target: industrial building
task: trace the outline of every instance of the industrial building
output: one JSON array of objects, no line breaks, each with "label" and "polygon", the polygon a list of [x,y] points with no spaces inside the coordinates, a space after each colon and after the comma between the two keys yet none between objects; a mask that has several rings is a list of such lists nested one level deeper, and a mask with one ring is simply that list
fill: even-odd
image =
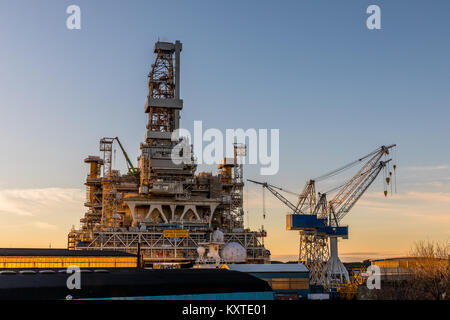
[{"label": "industrial building", "polygon": [[64,299],[73,300],[79,299],[86,300],[219,300],[274,300],[274,294],[269,285],[264,281],[244,273],[217,269],[207,269],[195,270],[191,269],[175,270],[152,270],[132,268],[119,268],[95,270],[82,269],[82,285],[80,289],[73,290],[68,288],[66,283],[69,276],[64,269],[59,272],[52,270],[46,270],[46,272],[33,272],[21,270],[10,270],[4,273],[0,272],[0,300],[30,300],[60,300]]},{"label": "industrial building", "polygon": [[415,257],[395,257],[393,258],[375,259],[371,260],[371,264],[380,268],[381,276],[381,280],[386,281],[403,279],[407,277],[411,274],[411,269],[415,268],[419,264],[423,263],[423,259],[431,261],[442,261],[447,264],[448,260],[445,260]]},{"label": "industrial building", "polygon": [[278,300],[279,299],[287,298],[294,299],[306,299],[310,293],[309,280],[309,270],[302,264],[260,264],[256,265],[242,264],[233,264],[225,265],[227,264],[221,266],[221,268],[235,271],[244,272],[261,279],[267,282],[275,293]]},{"label": "industrial building", "polygon": [[0,269],[32,269],[65,268],[76,265],[81,268],[129,268],[138,266],[138,257],[133,254],[123,252],[105,251],[96,250],[88,251],[79,251],[60,249],[32,249],[0,248]]},{"label": "industrial building", "polygon": [[[188,265],[195,263],[198,257],[197,250],[201,244],[210,242],[212,231],[219,230],[223,231],[224,247],[230,243],[236,243],[245,248],[247,255],[246,263],[266,263],[271,256],[264,246],[261,238],[267,234],[263,231],[257,232],[243,228],[243,169],[242,158],[245,154],[245,145],[234,143],[234,158],[225,160],[218,167],[218,175],[207,172],[196,173],[197,166],[194,156],[182,163],[175,163],[172,158],[177,144],[184,143],[193,148],[185,138],[178,136],[180,113],[183,108],[183,101],[180,97],[180,54],[182,50],[181,42],[170,43],[158,41],[154,47],[155,60],[148,77],[149,92],[145,106],[145,113],[149,114],[144,143],[140,143],[140,154],[138,158],[138,166],[133,165],[119,139],[105,137],[100,140],[100,148],[101,156],[89,156],[83,160],[89,165],[89,173],[86,180],[87,198],[85,204],[87,210],[80,222],[82,228],[71,230],[68,236],[68,250],[117,250],[136,253],[139,244],[145,266],[156,267],[163,264]],[[128,172],[123,174],[112,168],[113,143],[118,144],[127,162]]]}]

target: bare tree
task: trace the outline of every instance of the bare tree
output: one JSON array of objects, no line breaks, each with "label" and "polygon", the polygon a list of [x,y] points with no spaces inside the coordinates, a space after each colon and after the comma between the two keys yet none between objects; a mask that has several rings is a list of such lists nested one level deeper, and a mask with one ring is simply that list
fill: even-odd
[{"label": "bare tree", "polygon": [[358,299],[391,300],[450,300],[450,243],[447,241],[442,242],[424,241],[419,241],[413,245],[409,258],[400,262],[397,275],[393,274],[385,277],[380,290],[369,290],[364,286],[360,286],[358,293]]},{"label": "bare tree", "polygon": [[408,266],[408,270],[410,274],[408,284],[412,289],[414,299],[431,299],[435,300],[450,299],[450,268],[449,264],[450,248],[450,244],[447,240],[443,242],[421,241],[414,244],[410,256],[414,258],[410,262]]}]

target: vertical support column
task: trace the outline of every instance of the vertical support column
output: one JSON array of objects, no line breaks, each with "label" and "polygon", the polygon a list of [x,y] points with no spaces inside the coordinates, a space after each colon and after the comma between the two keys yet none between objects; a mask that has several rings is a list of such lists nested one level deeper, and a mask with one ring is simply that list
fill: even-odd
[{"label": "vertical support column", "polygon": [[[180,99],[180,53],[182,49],[182,45],[180,41],[178,39],[175,43],[175,97],[176,99]],[[175,110],[175,126],[174,130],[179,129],[180,112],[179,110]]]},{"label": "vertical support column", "polygon": [[324,267],[324,273],[326,277],[326,282],[328,287],[336,287],[343,283],[349,281],[349,276],[348,272],[343,264],[339,258],[338,253],[338,240],[337,236],[330,236],[330,257],[328,261]]},{"label": "vertical support column", "polygon": [[180,41],[178,39],[175,43],[175,97],[176,99],[180,99],[180,53],[182,49],[182,45]]},{"label": "vertical support column", "polygon": [[176,205],[170,205],[171,213],[171,221],[174,221],[175,219],[175,215]]},{"label": "vertical support column", "polygon": [[325,262],[328,260],[329,251],[328,250],[328,240],[326,236],[319,236],[315,231],[311,231],[301,230],[300,235],[299,263],[305,264],[309,270],[310,274],[310,284],[315,285],[325,285],[325,276],[323,271]]}]

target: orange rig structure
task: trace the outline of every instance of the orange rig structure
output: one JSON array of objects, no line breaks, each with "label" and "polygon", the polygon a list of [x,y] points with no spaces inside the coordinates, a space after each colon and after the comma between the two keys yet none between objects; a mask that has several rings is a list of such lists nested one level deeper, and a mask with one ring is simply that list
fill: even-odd
[{"label": "orange rig structure", "polygon": [[[81,221],[81,228],[77,230],[73,228],[68,235],[68,248],[75,250],[117,250],[136,253],[139,246],[144,266],[161,267],[168,264],[174,267],[193,264],[198,260],[201,245],[211,242],[213,232],[221,231],[222,251],[231,243],[236,247],[236,243],[246,251],[246,261],[225,261],[230,262],[263,263],[270,261],[270,253],[264,246],[261,238],[266,234],[243,228],[243,173],[242,156],[245,156],[245,145],[234,144],[234,159],[224,159],[224,163],[218,166],[218,176],[208,172],[195,174],[197,167],[194,157],[186,163],[178,164],[171,160],[172,151],[184,138],[173,141],[172,136],[179,127],[180,112],[183,106],[183,101],[180,97],[180,53],[182,49],[181,42],[170,43],[158,41],[153,49],[156,57],[149,76],[149,92],[144,111],[149,114],[145,142],[140,144],[140,155],[138,159],[138,168],[134,167],[118,138],[101,138],[100,143],[101,156],[89,156],[84,160],[90,167],[86,181],[87,197],[85,205],[88,209]],[[128,172],[124,174],[112,169],[112,152],[115,141],[119,144],[127,162]]]}]

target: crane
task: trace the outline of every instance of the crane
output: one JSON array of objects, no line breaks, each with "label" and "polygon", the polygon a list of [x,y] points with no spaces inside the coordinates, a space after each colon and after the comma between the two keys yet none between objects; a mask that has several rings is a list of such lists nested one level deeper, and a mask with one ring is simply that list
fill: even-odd
[{"label": "crane", "polygon": [[[351,209],[356,202],[375,179],[381,170],[389,161],[379,161],[383,156],[389,154],[389,149],[393,148],[396,145],[392,145],[388,146],[382,146],[373,152],[358,160],[370,158],[351,179],[348,180],[339,190],[335,197],[331,200],[320,214],[322,217],[328,215],[332,214],[335,216],[335,220],[340,219]],[[361,188],[361,186],[366,186],[365,188]],[[346,205],[342,204],[346,203]]]},{"label": "crane", "polygon": [[133,165],[127,154],[118,137],[113,138],[117,141],[125,158],[127,164],[128,172],[129,173],[133,175],[137,175],[139,173],[135,167]]},{"label": "crane", "polygon": [[293,204],[286,198],[280,193],[277,190],[283,191],[295,195],[295,193],[289,191],[279,187],[269,184],[265,182],[260,182],[248,179],[246,180],[248,181],[257,184],[262,185],[262,187],[267,189],[273,194],[281,201],[290,209],[295,213],[299,213],[297,206]]},{"label": "crane", "polygon": [[115,140],[117,142],[125,158],[128,171],[128,174],[133,175],[138,175],[139,173],[138,169],[135,168],[132,163],[128,156],[128,155],[118,137],[111,138],[105,137],[100,140],[100,151],[104,151],[107,155],[103,155],[107,159],[104,163],[109,163],[107,170],[108,173],[111,168],[111,158],[112,146]]},{"label": "crane", "polygon": [[[334,286],[349,280],[348,273],[338,256],[337,238],[348,238],[348,226],[341,225],[342,219],[351,209],[375,180],[381,171],[389,165],[391,159],[382,160],[396,144],[382,146],[368,154],[344,166],[313,179],[308,180],[302,192],[296,195],[298,198],[296,206],[279,192],[289,192],[285,189],[263,182],[247,180],[260,185],[268,190],[291,210],[286,219],[286,226],[288,230],[300,230],[299,262],[306,264],[310,271],[310,282],[317,285]],[[341,185],[325,192],[316,194],[316,183],[337,175],[361,163],[361,167],[354,176]],[[338,193],[331,200],[327,200],[327,195],[335,191]],[[387,185],[391,178],[386,177]],[[393,166],[395,172],[396,165]]]}]

